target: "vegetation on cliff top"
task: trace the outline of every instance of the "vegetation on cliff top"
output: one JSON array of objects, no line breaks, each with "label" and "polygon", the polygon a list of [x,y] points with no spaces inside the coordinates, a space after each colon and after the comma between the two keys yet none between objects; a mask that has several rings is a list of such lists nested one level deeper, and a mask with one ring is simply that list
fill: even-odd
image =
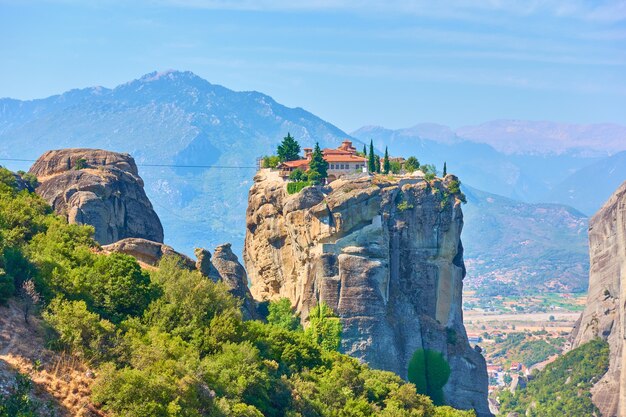
[{"label": "vegetation on cliff top", "polygon": [[[337,352],[338,321],[320,306],[312,331],[303,332],[284,305],[270,306],[270,322],[242,321],[240,301],[232,296],[224,284],[214,282],[193,271],[182,269],[176,258],[164,258],[158,269],[149,273],[139,268],[135,259],[125,255],[103,255],[98,252],[91,227],[71,225],[51,213],[50,207],[34,194],[15,189],[15,177],[0,169],[0,302],[15,296],[25,281],[32,282],[41,298],[38,308],[51,329],[50,346],[84,358],[96,368],[96,378],[92,386],[93,400],[112,416],[138,417],[255,416],[426,416],[449,417],[474,415],[444,407],[435,407],[428,397],[418,394],[416,388],[392,373],[373,370],[353,359]],[[0,416],[14,415],[17,408],[22,416],[37,416],[36,408],[23,401],[29,384],[22,385],[0,396]]]}]

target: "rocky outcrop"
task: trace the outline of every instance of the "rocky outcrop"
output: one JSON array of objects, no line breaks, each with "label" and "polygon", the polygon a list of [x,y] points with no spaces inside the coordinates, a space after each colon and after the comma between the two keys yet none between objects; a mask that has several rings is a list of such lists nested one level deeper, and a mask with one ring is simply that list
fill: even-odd
[{"label": "rocky outcrop", "polygon": [[341,350],[378,368],[392,371],[407,379],[408,361],[417,349],[431,349],[441,352],[451,367],[451,375],[443,390],[446,402],[456,408],[475,409],[479,416],[490,416],[487,399],[487,376],[484,358],[468,344],[461,308],[462,280],[465,274],[462,245],[460,240],[463,218],[459,200],[449,193],[446,184],[457,179],[452,176],[429,182],[421,178],[362,177],[335,181],[328,187],[309,187],[294,195],[287,195],[285,183],[273,172],[262,170],[255,177],[249,196],[244,261],[252,283],[252,295],[260,300],[288,297],[306,324],[309,310],[320,302],[326,303],[340,316],[343,328]]},{"label": "rocky outcrop", "polygon": [[132,256],[139,261],[151,266],[157,266],[162,257],[167,256],[177,256],[181,261],[182,265],[188,269],[195,269],[195,262],[187,256],[176,251],[171,247],[162,243],[139,238],[126,238],[111,244],[102,246],[103,251],[109,253],[113,252],[122,253]]},{"label": "rocky outcrop", "polygon": [[87,224],[95,227],[95,239],[102,244],[109,244],[128,237],[141,238],[157,242],[163,242],[163,229],[160,221],[145,193],[134,159],[130,155],[95,149],[64,149],[45,152],[34,164],[29,172],[35,175],[39,182],[36,192],[49,202],[57,214],[66,216],[70,223]]},{"label": "rocky outcrop", "polygon": [[610,349],[610,364],[607,373],[592,387],[592,399],[604,417],[626,416],[626,362],[626,351],[624,347],[626,336],[626,313],[625,309],[626,295],[626,182],[624,182],[597,213],[592,217],[589,223],[590,270],[588,295],[586,307],[573,332],[574,348],[596,337],[600,337],[608,341]]},{"label": "rocky outcrop", "polygon": [[245,269],[240,263],[236,255],[232,252],[230,243],[218,245],[210,258],[211,265],[209,277],[216,281],[223,281],[228,287],[232,295],[242,300],[241,310],[246,320],[258,318],[255,301],[253,299],[248,286],[248,278]]}]

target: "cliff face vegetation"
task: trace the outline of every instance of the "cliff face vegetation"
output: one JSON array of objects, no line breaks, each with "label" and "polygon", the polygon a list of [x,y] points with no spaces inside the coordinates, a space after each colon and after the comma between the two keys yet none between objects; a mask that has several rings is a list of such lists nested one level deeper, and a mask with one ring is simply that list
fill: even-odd
[{"label": "cliff face vegetation", "polygon": [[479,415],[489,415],[487,400],[487,374],[483,357],[469,346],[463,323],[461,304],[462,281],[465,274],[460,236],[463,224],[460,197],[449,190],[458,188],[454,176],[429,181],[419,178],[405,178],[377,176],[335,181],[325,188],[311,187],[289,196],[283,181],[270,171],[262,170],[256,176],[249,194],[244,260],[252,285],[253,296],[261,301],[289,297],[306,326],[310,309],[323,302],[340,317],[342,326],[341,351],[380,369],[390,370],[407,379],[410,360],[421,350],[440,352],[451,371],[442,388],[443,401],[458,408],[475,409]]},{"label": "cliff face vegetation", "polygon": [[600,210],[591,219],[589,225],[590,271],[588,297],[587,305],[574,331],[574,348],[592,339],[599,337],[607,341],[610,347],[609,368],[603,378],[594,385],[592,392],[593,401],[605,417],[626,415],[626,373],[624,369],[626,362],[626,350],[624,346],[626,335],[626,313],[624,303],[626,299],[626,181],[615,192]]},{"label": "cliff face vegetation", "polygon": [[95,149],[63,149],[45,152],[34,164],[28,172],[37,176],[40,183],[35,191],[53,207],[56,213],[65,216],[70,223],[93,225],[95,229],[95,239],[101,244],[109,244],[128,237],[142,238],[158,242],[163,242],[163,229],[160,221],[145,193],[134,159],[130,155]]}]

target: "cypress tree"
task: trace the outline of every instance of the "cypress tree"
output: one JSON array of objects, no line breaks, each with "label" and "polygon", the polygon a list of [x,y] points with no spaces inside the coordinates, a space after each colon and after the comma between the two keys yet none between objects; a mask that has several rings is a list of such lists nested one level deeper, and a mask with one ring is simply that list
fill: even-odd
[{"label": "cypress tree", "polygon": [[309,180],[316,184],[322,184],[327,177],[328,162],[323,159],[323,154],[317,142],[312,154],[311,159],[309,163]]},{"label": "cypress tree", "polygon": [[366,157],[368,155],[367,152],[366,146],[364,143],[363,147],[363,151],[362,151],[364,156]]},{"label": "cypress tree", "polygon": [[446,162],[444,162],[443,171],[443,176],[444,178],[447,174],[447,167]]},{"label": "cypress tree", "polygon": [[375,155],[375,171],[376,173],[380,173],[381,171],[380,157],[377,155]]},{"label": "cypress tree", "polygon": [[386,146],[383,162],[383,172],[386,174],[388,174],[390,170],[390,163],[388,153],[388,149]]},{"label": "cypress tree", "polygon": [[368,158],[368,171],[372,173],[376,172],[375,157],[376,157],[374,151],[373,144],[373,140],[370,141],[370,142]]},{"label": "cypress tree", "polygon": [[288,161],[298,160],[300,158],[299,154],[300,150],[300,145],[289,133],[283,140],[277,149],[277,154],[281,162]]}]

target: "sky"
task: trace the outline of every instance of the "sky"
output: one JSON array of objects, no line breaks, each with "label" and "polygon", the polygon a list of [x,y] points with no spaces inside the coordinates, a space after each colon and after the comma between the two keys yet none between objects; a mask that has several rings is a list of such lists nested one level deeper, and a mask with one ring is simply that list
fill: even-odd
[{"label": "sky", "polygon": [[626,0],[602,1],[572,0],[419,0],[415,1],[323,0],[100,0],[0,0],[0,96],[22,99],[42,98],[72,89],[100,85],[110,88],[156,70],[189,70],[211,82],[236,90],[257,90],[290,107],[302,107],[349,132],[365,125],[380,125],[390,128],[408,127],[426,121],[457,127],[498,119],[548,120],[577,123],[611,122],[626,125]]}]

